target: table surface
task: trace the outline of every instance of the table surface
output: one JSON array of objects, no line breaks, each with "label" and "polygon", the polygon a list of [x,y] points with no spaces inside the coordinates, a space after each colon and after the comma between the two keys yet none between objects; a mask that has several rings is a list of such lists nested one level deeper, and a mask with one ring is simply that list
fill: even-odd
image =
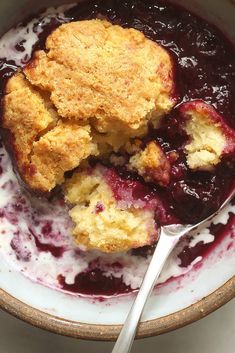
[{"label": "table surface", "polygon": [[[132,351],[134,353],[143,353],[144,349],[148,353],[230,353],[235,353],[235,299],[222,308],[205,318],[186,327],[173,332],[156,337],[136,341]],[[0,312],[0,345],[1,343],[0,353],[85,353],[110,353],[114,343],[98,342],[92,342],[72,339],[49,333],[31,326],[1,311]]]}]

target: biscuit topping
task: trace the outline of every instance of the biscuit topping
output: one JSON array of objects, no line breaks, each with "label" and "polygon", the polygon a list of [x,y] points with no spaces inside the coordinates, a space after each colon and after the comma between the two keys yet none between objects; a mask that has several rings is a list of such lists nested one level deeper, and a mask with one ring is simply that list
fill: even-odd
[{"label": "biscuit topping", "polygon": [[126,29],[102,20],[90,20],[63,24],[47,38],[46,51],[38,51],[22,73],[15,74],[8,82],[4,105],[3,127],[10,131],[14,142],[14,153],[19,172],[24,180],[31,188],[44,192],[50,191],[58,184],[62,184],[64,173],[79,166],[81,161],[92,155],[102,155],[113,150],[118,151],[132,137],[145,135],[150,122],[156,126],[164,114],[168,112],[174,104],[173,95],[173,70],[170,56],[163,48],[147,38],[139,31],[132,29]]},{"label": "biscuit topping", "polygon": [[145,149],[135,154],[130,158],[129,167],[131,170],[135,170],[148,182],[156,182],[161,185],[165,186],[169,183],[170,179],[170,164],[166,156],[160,147],[156,142],[152,141],[148,143]]},{"label": "biscuit topping", "polygon": [[[131,193],[131,183],[129,186],[129,195],[123,195],[115,198],[112,188],[109,186],[107,174],[110,171],[104,167],[98,165],[92,171],[88,169],[81,170],[74,174],[72,178],[67,180],[65,184],[65,193],[67,201],[71,203],[74,207],[70,210],[70,215],[75,225],[73,232],[76,242],[83,245],[88,249],[96,249],[106,252],[119,252],[152,244],[158,239],[158,233],[154,217],[156,206],[156,200],[145,202],[139,198],[135,199]],[[114,172],[112,177],[116,179],[111,182],[119,182],[119,178]]]}]

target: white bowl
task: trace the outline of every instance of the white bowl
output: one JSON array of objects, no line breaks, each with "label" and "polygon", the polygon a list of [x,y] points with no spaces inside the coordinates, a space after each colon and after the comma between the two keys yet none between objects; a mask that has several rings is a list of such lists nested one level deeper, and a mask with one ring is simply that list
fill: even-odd
[{"label": "white bowl", "polygon": [[[120,329],[120,326],[124,321],[133,299],[133,294],[120,297],[115,297],[102,301],[73,296],[57,291],[34,282],[25,277],[8,263],[0,251],[0,304],[2,308],[19,317],[39,327],[48,329],[55,332],[76,337],[91,339],[103,339],[108,340],[115,339]],[[224,238],[217,246],[204,260],[185,275],[168,282],[155,290],[149,301],[140,326],[138,337],[148,336],[168,331],[187,324],[208,314],[235,296],[235,243],[234,234]],[[235,42],[235,2],[231,0],[190,0],[177,0],[176,2],[216,24],[226,35],[230,40]],[[31,0],[21,0],[19,4],[18,0],[9,0],[0,2],[0,32],[3,33],[19,20],[41,8],[66,2],[42,0],[39,2]],[[219,217],[220,222],[226,222],[229,211],[235,213],[235,206],[229,206]]]}]

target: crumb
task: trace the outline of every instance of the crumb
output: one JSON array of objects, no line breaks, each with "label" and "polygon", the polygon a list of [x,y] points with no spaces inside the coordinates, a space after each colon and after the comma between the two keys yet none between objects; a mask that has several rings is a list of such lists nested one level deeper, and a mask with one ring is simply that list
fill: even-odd
[{"label": "crumb", "polygon": [[[96,167],[91,173],[90,170],[81,170],[74,173],[73,177],[65,182],[64,187],[66,199],[73,207],[70,211],[70,215],[75,225],[73,232],[73,236],[78,244],[86,246],[87,249],[95,249],[109,253],[126,251],[130,249],[152,244],[157,240],[158,234],[155,223],[154,216],[154,210],[144,209],[138,208],[131,205],[121,207],[115,199],[110,188],[103,177],[102,167]],[[102,209],[99,208],[99,212],[93,212],[97,209],[97,205],[102,205]]]},{"label": "crumb", "polygon": [[139,175],[140,175],[148,182],[156,182],[161,185],[164,186],[168,185],[170,180],[170,175],[171,167],[169,162],[165,154],[160,147],[155,141],[150,141],[147,145],[144,150],[142,150],[136,154],[131,157],[128,165],[129,169],[137,171]]},{"label": "crumb", "polygon": [[196,170],[211,170],[220,162],[222,157],[227,154],[234,153],[235,151],[235,132],[227,126],[223,119],[216,111],[213,107],[201,101],[194,101],[192,102],[181,104],[180,111],[184,119],[184,129],[190,138],[190,142],[185,145],[185,151],[189,168]]}]

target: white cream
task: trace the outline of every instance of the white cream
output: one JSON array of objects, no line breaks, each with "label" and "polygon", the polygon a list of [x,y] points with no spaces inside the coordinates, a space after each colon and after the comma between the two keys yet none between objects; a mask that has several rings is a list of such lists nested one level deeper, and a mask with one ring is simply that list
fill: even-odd
[{"label": "white cream", "polygon": [[210,243],[214,241],[214,235],[211,234],[209,229],[207,228],[203,228],[199,233],[195,234],[189,244],[190,247],[195,247],[198,243],[203,242],[205,244],[206,244]]}]

